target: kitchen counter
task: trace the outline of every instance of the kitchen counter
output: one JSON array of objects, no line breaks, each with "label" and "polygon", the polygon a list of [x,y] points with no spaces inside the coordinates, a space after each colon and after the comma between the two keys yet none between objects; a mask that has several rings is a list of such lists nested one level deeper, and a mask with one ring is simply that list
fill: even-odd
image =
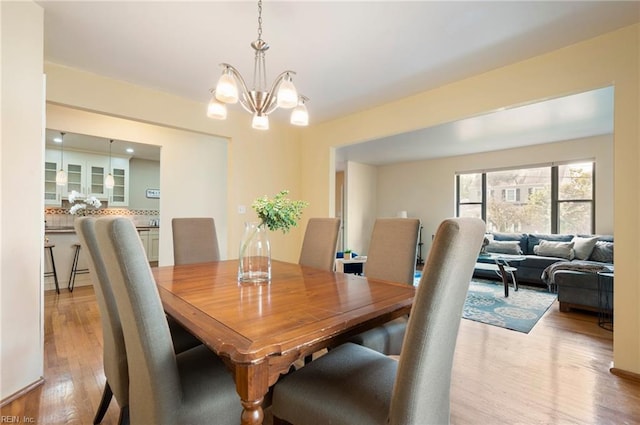
[{"label": "kitchen counter", "polygon": [[[53,249],[60,288],[65,290],[68,285],[71,268],[75,254],[75,244],[79,242],[74,227],[70,226],[45,226],[45,236],[48,241],[56,246]],[[145,251],[150,252],[153,250],[154,261],[157,261],[159,238],[157,230],[160,226],[155,226],[141,225],[136,227],[145,246]],[[76,276],[75,287],[91,285],[91,281],[89,273]],[[81,249],[78,261],[78,269],[86,268],[85,252]],[[48,290],[54,289],[53,277],[47,277],[45,280],[45,289]],[[45,271],[51,271],[50,257],[47,254],[44,258],[45,262]]]}]

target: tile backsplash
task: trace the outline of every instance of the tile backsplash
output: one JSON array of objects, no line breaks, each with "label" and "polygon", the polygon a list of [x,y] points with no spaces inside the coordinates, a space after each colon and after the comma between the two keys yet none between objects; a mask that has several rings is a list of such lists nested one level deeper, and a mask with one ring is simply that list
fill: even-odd
[{"label": "tile backsplash", "polygon": [[[123,208],[101,208],[96,210],[89,210],[87,215],[98,217],[110,215],[123,216],[130,217],[136,226],[140,226],[159,225],[159,210],[139,210]],[[56,208],[45,208],[45,219],[47,228],[48,227],[73,226],[76,216],[71,214],[68,208]]]}]

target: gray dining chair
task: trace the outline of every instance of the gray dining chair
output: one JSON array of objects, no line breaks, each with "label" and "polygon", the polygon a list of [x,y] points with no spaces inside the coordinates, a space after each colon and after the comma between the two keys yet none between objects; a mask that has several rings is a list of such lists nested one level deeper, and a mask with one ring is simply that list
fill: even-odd
[{"label": "gray dining chair", "polygon": [[340,224],[340,218],[310,218],[307,223],[299,260],[300,265],[307,266],[330,271],[333,271],[336,254],[336,247]]},{"label": "gray dining chair", "polygon": [[214,219],[209,217],[193,217],[191,218],[172,218],[172,225],[174,262],[175,265],[220,261],[220,254],[215,223]]},{"label": "gray dining chair", "polygon": [[[365,276],[385,280],[413,285],[415,272],[417,247],[420,225],[420,219],[402,218],[384,218],[376,220],[372,234],[365,269]],[[354,337],[350,341],[370,348],[388,355],[399,355],[401,350],[408,317],[403,316]]]},{"label": "gray dining chair", "polygon": [[483,220],[472,218],[451,218],[443,221],[437,230],[412,307],[403,349],[398,361],[368,348],[350,343],[343,344],[323,356],[280,380],[274,387],[272,406],[274,425],[290,424],[299,425],[409,425],[448,424],[450,417],[450,389],[452,368],[457,336],[466,295],[476,259],[484,236],[485,226]]},{"label": "gray dining chair", "polygon": [[[103,367],[106,380],[100,404],[94,418],[94,425],[102,421],[111,401],[114,396],[120,408],[118,424],[129,424],[128,408],[129,404],[129,373],[127,363],[127,357],[122,327],[112,288],[98,244],[95,231],[95,218],[89,217],[83,217],[75,220],[75,229],[80,243],[87,254],[87,261],[88,267],[100,313],[103,338]],[[175,352],[183,352],[202,343],[172,319],[166,318],[169,326]]]},{"label": "gray dining chair", "polygon": [[173,348],[171,335],[157,288],[140,239],[131,220],[118,217],[104,217],[96,220],[95,224],[97,241],[104,261],[120,317],[125,342],[129,375],[129,411],[132,424],[176,425],[209,423],[238,425],[242,409],[233,378],[221,359],[203,345],[176,354]]}]

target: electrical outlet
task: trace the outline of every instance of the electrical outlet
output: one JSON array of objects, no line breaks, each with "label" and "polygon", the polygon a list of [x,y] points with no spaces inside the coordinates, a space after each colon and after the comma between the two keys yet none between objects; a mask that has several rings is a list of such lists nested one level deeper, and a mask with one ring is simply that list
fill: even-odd
[{"label": "electrical outlet", "polygon": [[245,214],[246,212],[246,206],[242,205],[238,205],[238,214]]}]

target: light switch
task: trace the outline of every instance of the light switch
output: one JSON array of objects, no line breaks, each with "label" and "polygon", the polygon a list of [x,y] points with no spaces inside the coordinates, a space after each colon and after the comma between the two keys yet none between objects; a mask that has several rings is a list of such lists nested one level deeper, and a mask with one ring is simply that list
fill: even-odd
[{"label": "light switch", "polygon": [[238,205],[238,214],[245,214],[246,212],[246,206],[242,205]]}]

